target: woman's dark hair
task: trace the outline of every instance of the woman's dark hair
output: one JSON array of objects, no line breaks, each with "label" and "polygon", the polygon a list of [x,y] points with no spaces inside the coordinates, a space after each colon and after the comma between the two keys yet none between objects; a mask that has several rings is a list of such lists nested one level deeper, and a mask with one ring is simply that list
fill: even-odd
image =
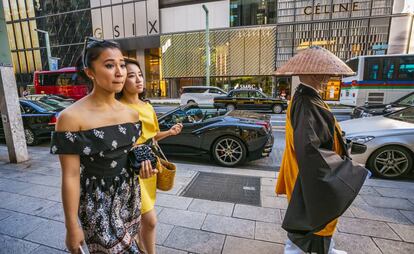
[{"label": "woman's dark hair", "polygon": [[121,52],[121,49],[118,43],[112,41],[96,39],[92,37],[87,37],[84,43],[84,47],[82,53],[79,57],[76,62],[76,68],[78,72],[88,83],[91,89],[92,82],[91,81],[84,71],[85,67],[92,68],[92,63],[97,60],[103,51],[107,49],[119,49]]},{"label": "woman's dark hair", "polygon": [[[125,62],[127,66],[128,65],[132,64],[137,66],[140,70],[142,73],[142,70],[138,61],[134,59],[130,58],[125,58]],[[143,101],[146,101],[146,89],[144,88],[142,93],[138,94],[139,99]],[[116,98],[118,99],[122,98],[123,92],[122,90],[121,92],[116,94]]]}]

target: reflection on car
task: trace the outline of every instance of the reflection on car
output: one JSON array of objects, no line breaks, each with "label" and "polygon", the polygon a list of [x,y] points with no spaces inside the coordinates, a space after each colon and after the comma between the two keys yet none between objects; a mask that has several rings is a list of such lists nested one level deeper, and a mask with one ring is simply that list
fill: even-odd
[{"label": "reflection on car", "polygon": [[378,116],[356,119],[340,122],[341,127],[346,134],[347,139],[355,142],[367,145],[367,150],[361,154],[350,154],[355,161],[365,165],[369,169],[376,175],[385,178],[397,178],[408,174],[413,171],[414,149],[414,107],[408,107],[408,108],[392,113],[387,114],[383,116]]},{"label": "reflection on car", "polygon": [[[32,146],[38,144],[42,140],[50,138],[51,133],[55,128],[58,112],[60,109],[47,104],[41,101],[35,101],[23,99],[19,99],[24,131],[27,145]],[[3,125],[0,125],[0,140],[5,138],[4,132]]]},{"label": "reflection on car", "polygon": [[224,110],[204,107],[200,107],[196,104],[190,103],[179,107],[163,115],[159,119],[160,130],[163,131],[167,130],[177,123],[182,123],[183,127],[182,131],[179,135],[169,137],[158,142],[165,153],[173,155],[206,155],[212,157],[218,164],[231,167],[241,164],[246,161],[256,160],[269,155],[272,149],[274,139],[272,133],[269,115],[236,110],[231,112]]},{"label": "reflection on car", "polygon": [[33,101],[40,101],[53,107],[58,111],[61,111],[75,102],[75,100],[74,99],[59,95],[55,95],[37,94],[33,94],[35,95],[30,95],[24,96],[24,100],[25,99]]}]

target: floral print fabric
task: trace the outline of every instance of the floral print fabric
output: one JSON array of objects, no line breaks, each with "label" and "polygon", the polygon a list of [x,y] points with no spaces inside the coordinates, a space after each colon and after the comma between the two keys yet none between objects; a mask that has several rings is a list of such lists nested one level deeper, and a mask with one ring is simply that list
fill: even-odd
[{"label": "floral print fabric", "polygon": [[80,181],[81,191],[79,207],[79,217],[85,236],[85,240],[91,253],[108,253],[112,254],[125,253],[140,253],[134,238],[139,231],[141,201],[140,196],[140,188],[138,179],[128,167],[127,154],[140,135],[141,129],[140,123],[127,123],[123,124],[96,128],[91,130],[75,132],[52,132],[51,154],[80,154],[80,166],[81,176]]}]

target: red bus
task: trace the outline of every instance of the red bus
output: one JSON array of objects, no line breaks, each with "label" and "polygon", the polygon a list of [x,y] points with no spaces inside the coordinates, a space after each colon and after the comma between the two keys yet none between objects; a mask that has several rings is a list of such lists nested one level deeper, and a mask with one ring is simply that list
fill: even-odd
[{"label": "red bus", "polygon": [[35,71],[34,74],[33,81],[36,94],[47,94],[60,95],[68,97],[77,100],[85,96],[88,92],[88,87],[87,83],[77,72],[75,67],[68,67],[53,71]]}]

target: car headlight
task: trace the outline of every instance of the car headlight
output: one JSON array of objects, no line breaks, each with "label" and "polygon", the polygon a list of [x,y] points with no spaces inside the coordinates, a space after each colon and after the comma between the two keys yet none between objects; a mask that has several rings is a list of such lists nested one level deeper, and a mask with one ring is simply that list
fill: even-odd
[{"label": "car headlight", "polygon": [[368,142],[375,138],[374,136],[357,136],[353,137],[348,137],[348,139],[349,139],[353,142],[359,143],[363,144]]},{"label": "car headlight", "polygon": [[370,113],[363,112],[361,115],[362,118],[367,117],[369,117],[374,116]]}]

